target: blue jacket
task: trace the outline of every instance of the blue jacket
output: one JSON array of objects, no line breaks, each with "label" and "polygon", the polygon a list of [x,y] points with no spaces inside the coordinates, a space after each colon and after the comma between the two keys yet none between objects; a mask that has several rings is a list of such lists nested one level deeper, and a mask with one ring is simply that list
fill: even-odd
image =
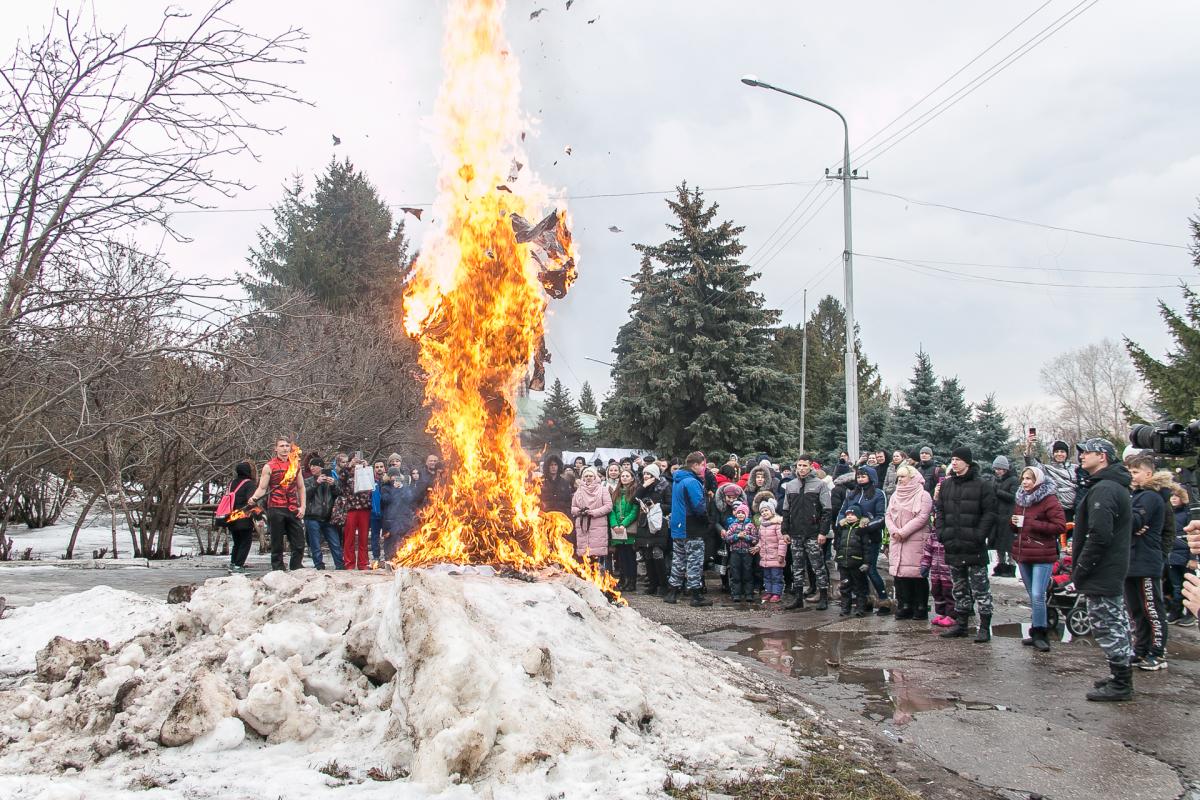
[{"label": "blue jacket", "polygon": [[[1153,489],[1138,489],[1132,494],[1133,532],[1130,543],[1130,561],[1126,577],[1159,577],[1163,569],[1163,554],[1161,534],[1166,505],[1161,495]],[[1139,535],[1143,528],[1147,529]]]},{"label": "blue jacket", "polygon": [[1186,567],[1187,563],[1195,557],[1191,555],[1184,530],[1189,521],[1189,510],[1185,507],[1175,511],[1174,515],[1176,534],[1173,546],[1169,556],[1169,564],[1173,567]]},{"label": "blue jacket", "polygon": [[385,531],[407,535],[413,526],[417,509],[423,501],[430,485],[422,480],[410,485],[395,486],[388,484],[381,486],[381,527]]},{"label": "blue jacket", "polygon": [[693,472],[685,467],[681,467],[674,472],[670,521],[671,539],[699,538],[706,534],[710,525],[707,510],[707,505],[703,483]]},{"label": "blue jacket", "polygon": [[882,530],[882,522],[886,513],[885,497],[883,491],[876,486],[870,498],[866,497],[866,492],[862,489],[856,489],[848,492],[836,518],[840,522],[851,505],[858,504],[863,508],[865,519],[861,520],[862,526],[867,532],[877,533]]}]

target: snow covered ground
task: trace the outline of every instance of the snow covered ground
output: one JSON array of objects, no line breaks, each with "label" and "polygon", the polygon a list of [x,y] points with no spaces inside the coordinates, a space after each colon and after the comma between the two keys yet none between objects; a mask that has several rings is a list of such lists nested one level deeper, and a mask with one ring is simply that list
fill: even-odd
[{"label": "snow covered ground", "polygon": [[[0,621],[0,664],[8,664],[10,687],[0,693],[0,798],[305,798],[331,796],[409,798],[661,797],[664,781],[682,762],[697,777],[729,778],[800,754],[795,727],[764,712],[746,693],[761,690],[758,680],[742,667],[712,654],[626,607],[612,606],[595,587],[572,577],[547,576],[535,583],[434,569],[382,574],[306,571],[209,580],[186,605],[169,606],[112,589],[99,589],[18,610]],[[33,676],[30,652],[63,631],[108,640],[109,651],[89,666]]]},{"label": "snow covered ground", "polygon": [[[33,558],[39,560],[60,560],[64,554],[78,515],[69,511],[60,516],[61,521],[49,526],[31,530],[23,524],[13,523],[8,526],[6,535],[13,540],[14,555],[28,548],[33,548]],[[90,515],[77,538],[74,554],[75,559],[91,559],[94,551],[106,548],[108,552],[105,557],[111,559],[113,544],[112,528],[107,513],[96,512]],[[200,546],[191,529],[177,528],[172,541],[174,555],[183,556],[200,552]],[[117,552],[119,558],[133,558],[133,548],[127,524],[121,519],[117,527]]]}]

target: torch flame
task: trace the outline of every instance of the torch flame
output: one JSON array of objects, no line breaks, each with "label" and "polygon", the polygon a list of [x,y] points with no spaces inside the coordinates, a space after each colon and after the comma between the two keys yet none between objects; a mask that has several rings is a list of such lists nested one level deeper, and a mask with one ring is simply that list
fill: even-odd
[{"label": "torch flame", "polygon": [[291,446],[288,458],[288,465],[283,476],[280,481],[280,485],[285,487],[290,485],[295,479],[300,470],[300,458],[303,452],[299,446],[293,443]]},{"label": "torch flame", "polygon": [[450,0],[443,51],[444,80],[434,112],[435,150],[440,170],[434,214],[440,225],[425,241],[404,297],[405,329],[419,341],[419,363],[426,375],[425,400],[431,408],[431,429],[451,467],[448,477],[433,487],[418,528],[397,552],[395,563],[408,566],[436,563],[487,563],[523,570],[558,565],[613,594],[614,579],[592,562],[579,563],[567,537],[573,524],[563,514],[540,512],[536,485],[527,479],[532,465],[519,444],[514,395],[542,344],[547,290],[561,297],[575,277],[576,252],[565,209],[556,209],[534,227],[525,220],[550,206],[549,193],[528,170],[518,175],[519,166],[528,163],[521,144],[526,121],[520,112],[518,71],[502,28],[503,0]]}]

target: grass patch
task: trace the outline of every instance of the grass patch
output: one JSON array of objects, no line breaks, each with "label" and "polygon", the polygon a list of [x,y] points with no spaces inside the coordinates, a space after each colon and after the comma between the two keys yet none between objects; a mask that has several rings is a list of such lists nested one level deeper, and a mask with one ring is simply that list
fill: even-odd
[{"label": "grass patch", "polygon": [[318,771],[331,777],[340,780],[349,780],[351,777],[351,771],[335,760],[332,760],[318,768]]},{"label": "grass patch", "polygon": [[818,753],[810,755],[806,761],[786,759],[775,768],[750,777],[721,784],[713,782],[676,787],[669,777],[663,788],[665,793],[677,800],[707,800],[711,792],[728,795],[741,800],[919,800],[919,795],[914,794],[880,771],[845,755],[833,756]]}]

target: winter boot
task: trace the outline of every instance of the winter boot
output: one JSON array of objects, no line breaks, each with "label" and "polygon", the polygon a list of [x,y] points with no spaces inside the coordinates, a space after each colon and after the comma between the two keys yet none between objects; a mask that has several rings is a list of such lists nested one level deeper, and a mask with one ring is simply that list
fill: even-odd
[{"label": "winter boot", "polygon": [[1032,646],[1039,652],[1045,653],[1050,651],[1050,646],[1047,638],[1048,632],[1046,628],[1042,627],[1035,627],[1030,630],[1032,641]]},{"label": "winter boot", "polygon": [[886,596],[881,597],[876,605],[875,614],[881,616],[890,614],[892,609],[892,600]]},{"label": "winter boot", "polygon": [[956,612],[953,617],[954,621],[954,625],[946,630],[939,634],[940,638],[965,638],[968,632],[966,621],[967,617]]},{"label": "winter boot", "polygon": [[978,626],[977,633],[973,641],[976,643],[985,643],[991,641],[991,624],[992,614],[980,614],[980,621]]},{"label": "winter boot", "polygon": [[1133,696],[1132,667],[1128,665],[1120,665],[1109,662],[1111,677],[1086,695],[1087,700],[1097,702],[1115,702],[1131,700]]},{"label": "winter boot", "polygon": [[913,609],[913,620],[926,621],[929,619],[929,610],[927,606],[919,606]]},{"label": "winter boot", "polygon": [[699,607],[712,606],[714,602],[703,595],[705,594],[699,589],[694,589],[692,592],[692,599],[689,605],[693,607]]},{"label": "winter boot", "polygon": [[796,586],[794,596],[787,604],[783,606],[783,610],[808,610],[805,606],[805,599],[803,587]]},{"label": "winter boot", "polygon": [[827,610],[829,606],[829,590],[824,588],[819,590],[818,602],[816,606],[816,610],[821,611]]},{"label": "winter boot", "polygon": [[895,616],[895,620],[906,620],[913,619],[914,613],[912,607],[906,603],[898,604]]},{"label": "winter boot", "polygon": [[664,597],[664,602],[672,604],[676,604],[678,600],[679,589],[674,586],[669,587],[665,596]]}]

